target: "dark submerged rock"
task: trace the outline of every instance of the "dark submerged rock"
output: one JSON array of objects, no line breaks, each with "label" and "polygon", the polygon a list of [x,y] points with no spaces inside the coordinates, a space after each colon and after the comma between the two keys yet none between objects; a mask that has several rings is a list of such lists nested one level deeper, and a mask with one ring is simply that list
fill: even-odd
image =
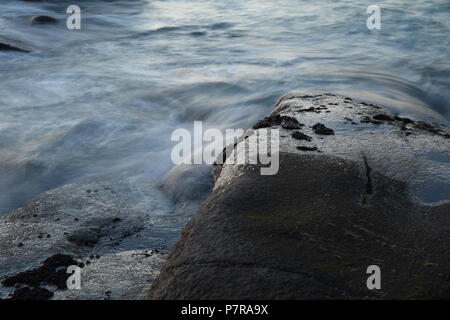
[{"label": "dark submerged rock", "polygon": [[0,51],[13,51],[27,53],[30,51],[24,50],[13,46],[7,45],[9,44],[0,43]]},{"label": "dark submerged rock", "polygon": [[39,16],[35,16],[31,18],[31,23],[34,24],[57,24],[58,22],[59,21],[55,18],[49,16],[43,15]]}]

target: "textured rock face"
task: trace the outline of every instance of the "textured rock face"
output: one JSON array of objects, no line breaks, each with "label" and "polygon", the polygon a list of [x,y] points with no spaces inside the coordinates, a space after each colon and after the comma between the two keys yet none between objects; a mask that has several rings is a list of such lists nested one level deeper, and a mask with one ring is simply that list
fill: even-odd
[{"label": "textured rock face", "polygon": [[159,269],[165,260],[166,255],[153,250],[131,250],[113,254],[105,255],[100,257],[84,267],[82,270],[83,279],[81,289],[77,290],[60,290],[55,292],[54,299],[77,300],[81,299],[90,300],[95,299],[118,300],[143,299],[145,296],[145,292],[159,273]]},{"label": "textured rock face", "polygon": [[[148,205],[136,201],[139,197],[139,190],[135,190],[133,185],[125,182],[102,180],[102,182],[86,180],[51,190],[31,201],[22,207],[0,217],[0,298],[7,299],[89,299],[143,299],[151,282],[157,275],[166,255],[159,251],[165,249],[164,243],[153,224],[163,224],[164,219],[158,221],[152,216]],[[81,290],[66,290],[67,265],[81,265]]]},{"label": "textured rock face", "polygon": [[[280,128],[280,171],[274,176],[262,176],[257,165],[233,165],[228,162],[216,169],[217,179],[212,193],[184,229],[182,238],[173,249],[148,295],[149,299],[355,299],[360,298],[379,299],[450,298],[450,271],[448,246],[450,239],[450,148],[449,131],[444,125],[430,124],[396,116],[377,106],[330,94],[320,93],[315,94],[293,93],[282,98],[268,117],[256,125],[256,129],[266,127]],[[371,265],[378,265],[381,270],[381,290],[368,290],[366,269]],[[297,130],[311,139],[292,138],[294,123]],[[282,125],[283,117],[291,117],[288,124]]]}]

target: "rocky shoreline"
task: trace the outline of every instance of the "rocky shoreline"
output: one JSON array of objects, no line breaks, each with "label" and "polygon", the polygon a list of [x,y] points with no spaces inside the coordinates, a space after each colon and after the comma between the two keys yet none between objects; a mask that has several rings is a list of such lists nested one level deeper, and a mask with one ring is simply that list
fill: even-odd
[{"label": "rocky shoreline", "polygon": [[[17,209],[0,217],[0,299],[142,299],[165,259],[167,247],[154,224],[158,223],[146,207],[142,207],[134,201],[138,191],[133,189],[133,185],[125,182],[86,179],[79,182],[62,186],[47,192]],[[67,268],[70,264],[81,266],[81,290],[66,290]]]},{"label": "rocky shoreline", "polygon": [[[283,97],[276,105],[272,113],[247,132],[246,136],[261,128],[280,128],[280,171],[274,176],[261,176],[257,165],[235,165],[228,162],[215,168],[216,179],[213,192],[183,230],[181,239],[174,247],[148,295],[147,299],[425,299],[450,297],[450,272],[448,246],[450,235],[450,154],[449,130],[445,125],[427,123],[397,116],[378,106],[327,93],[310,93],[294,92]],[[369,290],[366,285],[367,267],[375,264],[381,268],[381,290]],[[226,154],[233,154],[238,148],[231,146]]]},{"label": "rocky shoreline", "polygon": [[[229,161],[213,167],[214,187],[206,177],[212,173],[209,166],[181,166],[173,168],[158,186],[172,198],[179,212],[190,212],[197,202],[209,196],[183,229],[182,236],[168,256],[158,232],[146,207],[133,204],[136,191],[126,182],[87,179],[51,190],[0,218],[0,298],[7,299],[357,299],[401,299],[446,298],[450,297],[449,254],[446,249],[450,236],[450,136],[448,127],[442,124],[423,122],[395,115],[381,107],[328,93],[312,93],[292,92],[280,99],[271,113],[248,130],[239,143],[245,143],[245,138],[262,128],[280,128],[280,171],[274,176],[261,176],[258,165],[234,165]],[[74,264],[82,267],[82,290],[65,290],[65,267]],[[379,265],[382,273],[382,290],[368,290],[366,286],[368,265]],[[231,145],[222,156],[227,160],[239,149]]]}]

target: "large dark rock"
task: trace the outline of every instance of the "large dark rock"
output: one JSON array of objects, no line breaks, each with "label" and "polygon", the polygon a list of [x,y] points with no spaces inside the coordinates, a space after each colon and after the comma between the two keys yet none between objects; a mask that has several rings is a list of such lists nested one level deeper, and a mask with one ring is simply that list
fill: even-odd
[{"label": "large dark rock", "polygon": [[[450,145],[448,130],[444,125],[429,124],[395,116],[377,106],[330,94],[314,94],[292,93],[281,99],[271,114],[254,128],[280,127],[280,169],[277,175],[262,176],[257,165],[234,165],[228,162],[216,170],[218,176],[212,193],[184,229],[180,240],[173,249],[148,295],[149,299],[394,299],[450,298],[450,254],[448,250],[450,239]],[[291,137],[292,130],[281,128],[281,116],[294,117],[305,126],[300,130],[311,137],[311,141],[299,141]],[[381,269],[381,290],[368,290],[366,268],[377,264]],[[377,122],[366,122],[367,118]]]}]

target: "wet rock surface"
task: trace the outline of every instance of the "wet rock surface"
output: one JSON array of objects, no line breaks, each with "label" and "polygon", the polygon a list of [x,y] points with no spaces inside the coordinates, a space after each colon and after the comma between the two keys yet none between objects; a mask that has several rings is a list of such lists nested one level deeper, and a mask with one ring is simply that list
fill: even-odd
[{"label": "wet rock surface", "polygon": [[[107,180],[87,179],[76,183],[65,185],[47,192],[17,209],[0,217],[0,298],[5,299],[142,299],[165,259],[167,248],[171,246],[167,239],[161,238],[161,229],[168,235],[170,226],[166,224],[164,216],[160,216],[161,220],[153,216],[151,210],[154,206],[150,198],[139,195],[142,191],[124,180],[120,183]],[[66,280],[71,275],[66,273],[68,265],[78,265],[81,269],[81,290],[67,290]],[[178,227],[172,232],[176,240]],[[167,219],[174,220],[169,211]]]},{"label": "wet rock surface", "polygon": [[141,250],[131,250],[120,252],[110,255],[95,256],[93,259],[89,258],[90,263],[85,265],[82,269],[81,273],[82,277],[82,285],[80,290],[59,290],[54,293],[53,299],[77,299],[90,300],[94,299],[99,300],[116,300],[143,299],[152,282],[159,273],[159,270],[165,260],[165,254],[156,249],[143,249]]},{"label": "wet rock surface", "polygon": [[[450,298],[450,254],[447,249],[450,240],[450,143],[447,137],[449,131],[447,123],[426,123],[390,113],[379,106],[327,93],[311,93],[295,92],[287,95],[279,101],[270,115],[256,125],[254,129],[271,127],[280,129],[280,169],[276,175],[262,177],[258,165],[235,165],[228,161],[217,170],[217,179],[212,193],[183,230],[182,238],[174,247],[148,295],[149,299],[444,299]],[[303,124],[302,133],[312,137],[311,141],[300,141],[291,137],[292,130],[283,128],[281,124],[283,116],[294,117]],[[381,268],[381,290],[368,290],[366,270],[372,264]],[[322,131],[333,130],[333,134],[317,134],[316,130]],[[316,148],[321,152],[304,152]]]}]

